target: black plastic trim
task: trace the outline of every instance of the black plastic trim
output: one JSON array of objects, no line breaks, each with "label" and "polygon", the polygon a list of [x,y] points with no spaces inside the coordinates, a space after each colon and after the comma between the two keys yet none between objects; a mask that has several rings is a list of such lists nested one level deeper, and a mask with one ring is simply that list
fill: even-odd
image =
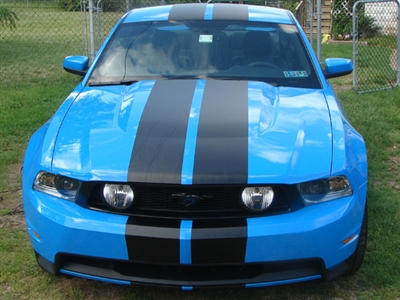
[{"label": "black plastic trim", "polygon": [[311,259],[284,261],[268,263],[224,264],[198,265],[169,265],[161,264],[157,265],[145,264],[129,261],[114,260],[91,257],[62,254],[57,255],[58,259],[56,264],[51,263],[36,253],[38,262],[44,270],[52,274],[58,275],[60,269],[66,270],[84,275],[102,277],[106,279],[128,281],[135,284],[156,285],[173,287],[190,286],[198,288],[206,287],[239,286],[243,287],[247,284],[273,282],[278,284],[280,281],[295,280],[312,276],[321,275],[324,281],[329,281],[345,272],[348,265],[346,261],[332,269],[326,270],[322,260],[317,258]]},{"label": "black plastic trim", "polygon": [[135,284],[154,285],[159,285],[173,287],[190,286],[197,287],[239,286],[243,287],[247,284],[252,283],[260,283],[271,282],[278,283],[282,281],[299,279],[317,275],[321,275],[323,281],[330,281],[339,276],[345,274],[349,267],[352,257],[330,269],[326,269],[322,260],[317,258],[313,259],[296,260],[267,263],[230,264],[194,265],[155,265],[145,264],[129,261],[114,260],[83,256],[64,254],[61,253],[57,255],[56,263],[52,263],[35,252],[36,258],[39,265],[46,271],[54,275],[59,275],[59,270],[62,269],[82,274],[83,275],[102,277],[106,279],[128,281]]}]

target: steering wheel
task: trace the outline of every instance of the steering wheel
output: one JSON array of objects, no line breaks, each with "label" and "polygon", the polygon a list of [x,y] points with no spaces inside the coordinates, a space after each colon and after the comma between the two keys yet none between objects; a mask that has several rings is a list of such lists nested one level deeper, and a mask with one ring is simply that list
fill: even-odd
[{"label": "steering wheel", "polygon": [[256,67],[254,66],[262,67],[266,67],[275,69],[281,71],[281,69],[279,67],[272,63],[259,61],[255,61],[257,62],[252,62],[247,65],[249,67]]}]

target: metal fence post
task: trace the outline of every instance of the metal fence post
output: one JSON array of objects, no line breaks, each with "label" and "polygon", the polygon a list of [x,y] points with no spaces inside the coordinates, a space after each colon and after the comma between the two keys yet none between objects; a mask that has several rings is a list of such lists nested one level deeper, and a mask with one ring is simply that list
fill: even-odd
[{"label": "metal fence post", "polygon": [[305,1],[307,2],[309,6],[308,9],[309,13],[308,18],[309,16],[310,35],[309,40],[312,46],[313,46],[313,3],[309,0]]},{"label": "metal fence post", "polygon": [[97,3],[96,9],[97,21],[97,29],[98,33],[97,38],[97,50],[99,49],[102,43],[101,30],[101,9],[102,11],[101,4],[102,0],[99,0]]},{"label": "metal fence post", "polygon": [[354,91],[357,91],[357,63],[358,47],[357,49],[358,41],[358,27],[357,8],[358,2],[355,2],[352,9],[352,33],[351,31],[353,46],[353,64],[354,64],[352,77],[353,75],[353,87]]},{"label": "metal fence post", "polygon": [[94,16],[93,11],[94,13],[94,7],[93,0],[89,0],[88,2],[89,4],[88,8],[89,12],[89,26],[90,44],[90,59],[93,60],[94,58],[95,53],[94,36],[94,26],[93,22]]},{"label": "metal fence post", "polygon": [[321,1],[323,0],[317,0],[317,42],[317,55],[318,61],[321,61],[321,37],[322,33],[321,26],[321,18],[322,14]]},{"label": "metal fence post", "polygon": [[398,5],[397,25],[397,80],[396,85],[397,87],[400,83],[400,0],[396,0],[396,1]]}]

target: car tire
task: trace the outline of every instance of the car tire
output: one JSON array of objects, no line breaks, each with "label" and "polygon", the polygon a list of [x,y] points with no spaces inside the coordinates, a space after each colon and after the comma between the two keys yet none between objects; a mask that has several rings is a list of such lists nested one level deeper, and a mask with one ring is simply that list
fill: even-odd
[{"label": "car tire", "polygon": [[351,275],[355,273],[360,269],[363,262],[367,243],[368,214],[367,209],[367,203],[365,206],[363,219],[362,223],[361,230],[357,246],[355,251],[353,255],[350,257],[349,262],[349,267],[347,271],[344,275]]}]

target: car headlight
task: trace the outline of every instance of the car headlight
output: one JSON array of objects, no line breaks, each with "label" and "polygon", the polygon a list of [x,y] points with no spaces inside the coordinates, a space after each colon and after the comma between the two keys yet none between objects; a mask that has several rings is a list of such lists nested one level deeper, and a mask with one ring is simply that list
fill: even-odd
[{"label": "car headlight", "polygon": [[61,175],[58,175],[47,172],[41,171],[36,175],[33,187],[34,189],[63,199],[74,201],[81,184],[81,182],[77,180]]},{"label": "car headlight", "polygon": [[272,187],[262,186],[260,187],[246,187],[241,194],[241,198],[245,207],[249,210],[255,212],[262,212],[268,209],[271,205],[273,201],[274,197],[274,193]]},{"label": "car headlight", "polygon": [[105,184],[103,190],[103,195],[105,202],[111,207],[120,210],[129,208],[134,202],[135,194],[133,190],[129,185],[123,184]]},{"label": "car headlight", "polygon": [[306,204],[313,204],[323,202],[340,198],[347,196],[352,195],[353,192],[350,183],[346,177],[342,176],[338,176],[325,179],[311,181],[299,184],[298,186],[300,193]]}]

